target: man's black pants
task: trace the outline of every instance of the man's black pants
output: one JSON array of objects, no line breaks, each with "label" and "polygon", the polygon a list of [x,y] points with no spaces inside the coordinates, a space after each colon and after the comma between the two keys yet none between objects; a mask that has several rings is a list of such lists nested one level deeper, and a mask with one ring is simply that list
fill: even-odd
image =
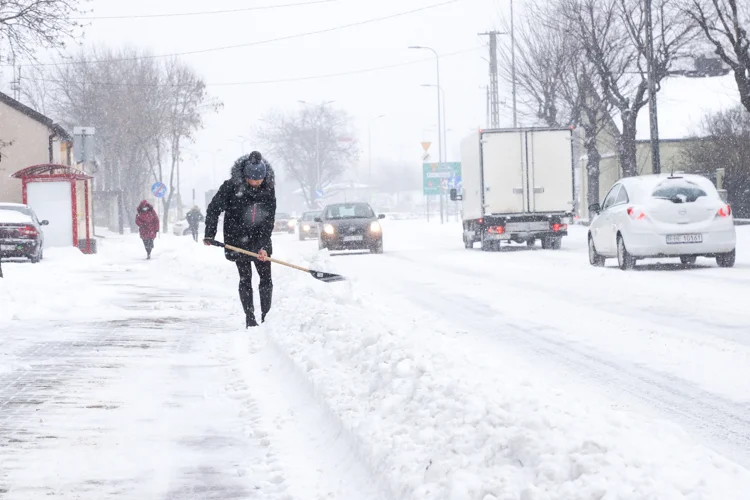
[{"label": "man's black pants", "polygon": [[271,309],[273,286],[271,272],[271,262],[261,262],[254,258],[247,258],[242,258],[236,262],[240,278],[239,285],[239,294],[246,316],[254,315],[254,311],[252,281],[252,264],[254,263],[259,276],[259,292],[262,316],[265,316]]}]

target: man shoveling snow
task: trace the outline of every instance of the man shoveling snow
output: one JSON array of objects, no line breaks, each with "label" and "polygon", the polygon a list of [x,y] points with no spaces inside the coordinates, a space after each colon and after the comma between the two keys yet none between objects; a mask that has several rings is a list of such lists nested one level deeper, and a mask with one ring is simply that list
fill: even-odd
[{"label": "man shoveling snow", "polygon": [[252,264],[254,263],[260,279],[259,290],[262,318],[263,322],[271,307],[273,287],[271,273],[271,263],[268,259],[272,253],[271,237],[275,223],[276,201],[273,169],[259,152],[255,151],[248,155],[243,156],[236,161],[231,170],[231,177],[223,183],[207,208],[206,213],[204,243],[209,246],[216,235],[219,216],[225,212],[223,231],[225,243],[257,253],[259,258],[252,257],[226,249],[225,254],[227,259],[236,263],[240,277],[239,286],[239,294],[246,317],[246,327],[258,326],[254,313],[252,282]]}]

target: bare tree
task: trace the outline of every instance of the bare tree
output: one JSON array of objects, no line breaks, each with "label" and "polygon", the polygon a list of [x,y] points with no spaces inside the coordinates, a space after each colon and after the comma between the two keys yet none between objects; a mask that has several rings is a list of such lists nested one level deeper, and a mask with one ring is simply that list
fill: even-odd
[{"label": "bare tree", "polygon": [[24,69],[24,76],[23,85],[21,89],[22,99],[32,108],[40,112],[46,116],[51,112],[51,104],[54,99],[54,95],[55,89],[49,78],[48,71],[42,66],[32,66]]},{"label": "bare tree", "polygon": [[73,17],[81,12],[79,0],[1,0],[0,5],[0,39],[14,56],[32,55],[36,48],[60,48],[65,46],[66,41],[74,38],[81,26]]},{"label": "bare tree", "polygon": [[[636,151],[636,122],[639,111],[648,103],[648,75],[647,70],[648,52],[646,42],[645,3],[639,0],[565,0],[562,11],[569,18],[571,29],[569,37],[580,40],[587,58],[595,68],[597,83],[602,97],[618,111],[621,124],[621,133],[618,138],[618,149],[622,176],[632,176],[637,174]],[[678,59],[687,55],[688,47],[696,33],[696,26],[680,13],[674,3],[667,0],[654,0],[650,3],[654,28],[654,77],[658,89],[660,83]]]},{"label": "bare tree", "polygon": [[[562,30],[556,20],[550,18],[555,9],[533,3],[527,6],[525,16],[514,26],[516,39],[515,70],[516,82],[521,103],[534,113],[535,118],[543,121],[547,126],[556,127],[569,122],[569,116],[561,116],[561,85],[569,69],[570,52]],[[511,85],[513,76],[512,67],[512,57],[510,44],[500,45],[499,54],[499,72],[502,79]],[[540,26],[544,26],[544,37],[539,34]],[[505,32],[511,28],[505,23]]]},{"label": "bare tree", "polygon": [[750,217],[750,114],[742,105],[732,109],[711,114],[704,118],[701,128],[701,138],[691,143],[683,152],[683,161],[687,169],[700,173],[710,178],[715,178],[717,168],[725,169],[724,187],[737,217]]},{"label": "bare tree", "polygon": [[[176,60],[161,62],[149,57],[145,52],[130,48],[118,49],[94,48],[82,51],[73,58],[72,63],[59,67],[51,80],[55,85],[57,111],[62,121],[70,126],[83,124],[96,127],[97,156],[103,171],[97,174],[97,180],[103,190],[122,190],[126,207],[135,207],[146,191],[149,180],[168,182],[169,194],[162,203],[167,214],[176,193],[176,172],[184,143],[192,140],[194,132],[202,127],[202,116],[206,112],[218,109],[219,104],[208,96],[204,82],[188,67]],[[168,230],[168,217],[163,217],[163,229]],[[135,214],[128,212],[132,224]]]},{"label": "bare tree", "polygon": [[750,38],[747,30],[750,23],[750,7],[747,1],[727,0],[689,0],[688,4],[685,9],[686,14],[699,26],[703,35],[713,47],[715,52],[732,70],[739,90],[741,103],[750,112]]},{"label": "bare tree", "polygon": [[358,143],[353,138],[353,128],[351,119],[346,112],[334,109],[325,104],[312,107],[305,107],[295,113],[272,112],[263,120],[267,125],[258,129],[256,134],[258,138],[269,150],[269,155],[277,159],[286,170],[299,184],[308,207],[314,208],[317,188],[324,190],[357,162],[359,155]]},{"label": "bare tree", "polygon": [[[570,21],[558,7],[545,3],[533,3],[527,7],[525,16],[517,28],[516,63],[516,75],[521,98],[534,113],[535,117],[551,127],[568,126],[582,127],[584,134],[583,144],[587,157],[588,205],[599,203],[599,166],[601,158],[598,139],[601,131],[611,123],[611,105],[603,98],[597,85],[596,69],[586,56],[584,48],[578,39],[571,35],[574,27],[569,25]],[[501,55],[503,78],[510,83],[512,77],[510,69],[511,57],[509,50],[503,48]],[[539,36],[540,29],[544,32],[544,36]]]}]

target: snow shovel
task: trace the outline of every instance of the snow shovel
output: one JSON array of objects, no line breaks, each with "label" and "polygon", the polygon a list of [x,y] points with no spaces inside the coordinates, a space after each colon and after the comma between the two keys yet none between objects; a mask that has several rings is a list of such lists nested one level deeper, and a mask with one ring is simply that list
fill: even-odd
[{"label": "snow shovel", "polygon": [[[325,282],[330,282],[343,281],[346,279],[343,276],[336,274],[313,270],[275,259],[269,257],[267,260],[274,263],[308,273],[318,280]],[[253,252],[214,240],[210,240],[211,244],[215,246],[222,247],[226,249],[253,257],[258,258],[258,254]]]}]

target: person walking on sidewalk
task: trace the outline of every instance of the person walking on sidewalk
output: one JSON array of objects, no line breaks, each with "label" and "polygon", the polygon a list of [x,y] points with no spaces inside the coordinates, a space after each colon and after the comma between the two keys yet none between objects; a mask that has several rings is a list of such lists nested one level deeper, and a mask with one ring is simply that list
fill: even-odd
[{"label": "person walking on sidewalk", "polygon": [[139,229],[139,233],[147,253],[147,259],[150,259],[152,251],[154,247],[154,241],[159,230],[159,219],[152,205],[143,199],[139,204],[135,222]]},{"label": "person walking on sidewalk", "polygon": [[193,238],[197,243],[198,240],[199,226],[200,222],[204,221],[204,217],[200,210],[198,206],[194,206],[186,215],[186,219],[192,234]]},{"label": "person walking on sidewalk", "polygon": [[272,254],[272,243],[271,238],[275,222],[276,203],[274,170],[259,152],[255,151],[250,154],[240,157],[233,165],[230,178],[223,183],[207,208],[204,243],[209,246],[216,235],[219,216],[224,212],[224,243],[257,253],[261,257],[255,258],[225,249],[225,255],[228,260],[235,262],[239,273],[239,294],[246,318],[246,328],[258,326],[254,313],[252,282],[252,265],[254,264],[259,276],[259,290],[262,318],[263,322],[271,308],[273,287],[271,272],[271,263],[268,259]]}]

